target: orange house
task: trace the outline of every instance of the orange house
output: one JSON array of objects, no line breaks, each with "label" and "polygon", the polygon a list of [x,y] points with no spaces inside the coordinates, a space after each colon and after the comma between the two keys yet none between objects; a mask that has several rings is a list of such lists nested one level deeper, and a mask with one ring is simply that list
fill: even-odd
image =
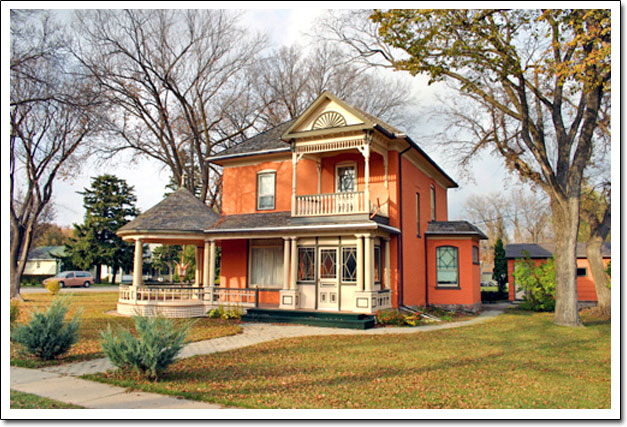
[{"label": "orange house", "polygon": [[[521,299],[522,295],[521,291],[517,290],[515,280],[513,275],[516,261],[524,258],[527,256],[538,265],[542,264],[552,257],[556,246],[552,243],[526,244],[510,244],[506,246],[506,257],[508,261],[508,288],[509,300]],[[576,248],[577,260],[577,292],[579,302],[597,302],[597,296],[595,285],[589,263],[586,254],[586,247],[585,243],[578,243]],[[611,260],[611,247],[609,241],[601,247],[603,260],[605,267]]]},{"label": "orange house", "polygon": [[[243,306],[290,310],[374,314],[377,310],[394,307],[431,304],[475,310],[481,307],[479,255],[479,240],[487,237],[467,221],[448,221],[447,189],[459,187],[409,136],[375,117],[347,104],[325,91],[300,117],[255,136],[210,158],[211,162],[223,168],[222,215],[214,213],[184,189],[180,189],[159,204],[119,230],[118,235],[135,242],[137,263],[141,262],[142,245],[146,243],[192,244],[197,247],[197,272],[195,286],[164,289],[143,285],[140,274],[135,274],[133,284],[121,294],[118,311],[129,312],[140,306],[148,313],[161,303],[160,312],[174,317],[199,313],[208,306],[231,303]],[[215,279],[217,247],[220,251],[220,270],[218,284]]]}]

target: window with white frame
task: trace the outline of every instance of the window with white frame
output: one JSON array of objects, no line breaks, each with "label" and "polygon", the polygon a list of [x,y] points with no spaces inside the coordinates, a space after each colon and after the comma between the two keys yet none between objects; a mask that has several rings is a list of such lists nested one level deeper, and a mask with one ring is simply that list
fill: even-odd
[{"label": "window with white frame", "polygon": [[356,282],[357,264],[356,258],[357,256],[357,252],[356,247],[342,247],[342,282],[349,283]]},{"label": "window with white frame", "polygon": [[352,192],[356,191],[357,187],[357,171],[356,164],[345,164],[337,165],[336,170],[336,192]]},{"label": "window with white frame", "polygon": [[458,252],[458,248],[450,246],[441,246],[436,249],[437,283],[437,287],[459,287],[459,273]]},{"label": "window with white frame", "polygon": [[262,288],[281,288],[283,283],[283,247],[279,245],[274,245],[270,242],[266,244],[262,243],[253,243],[250,252],[250,285]]},{"label": "window with white frame", "polygon": [[257,210],[270,210],[275,209],[275,199],[276,177],[276,171],[263,171],[258,173],[257,178]]},{"label": "window with white frame", "polygon": [[430,193],[431,213],[431,221],[436,221],[436,196],[435,187],[431,185],[430,189]]}]

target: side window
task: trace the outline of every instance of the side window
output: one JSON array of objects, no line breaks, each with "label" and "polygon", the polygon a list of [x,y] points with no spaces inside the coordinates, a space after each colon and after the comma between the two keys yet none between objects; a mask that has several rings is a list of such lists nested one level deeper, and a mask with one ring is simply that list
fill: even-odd
[{"label": "side window", "polygon": [[473,264],[478,264],[480,263],[479,258],[479,249],[477,246],[473,246],[472,249],[472,258]]},{"label": "side window", "polygon": [[276,171],[270,171],[268,172],[259,172],[257,176],[257,210],[270,210],[275,209],[275,199],[276,177]]},{"label": "side window", "polygon": [[431,185],[430,192],[431,212],[431,221],[435,221],[436,219],[436,198],[435,187]]}]

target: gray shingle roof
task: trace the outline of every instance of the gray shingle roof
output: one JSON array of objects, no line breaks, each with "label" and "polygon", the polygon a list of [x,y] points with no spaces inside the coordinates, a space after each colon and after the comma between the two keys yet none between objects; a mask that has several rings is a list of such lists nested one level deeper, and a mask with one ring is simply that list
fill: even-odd
[{"label": "gray shingle roof", "polygon": [[239,157],[243,155],[249,155],[271,150],[281,150],[290,151],[290,144],[280,139],[282,135],[293,122],[295,120],[291,120],[252,137],[217,154],[208,158],[210,161],[223,159],[230,157]]},{"label": "gray shingle roof", "polygon": [[[530,243],[510,244],[506,245],[506,258],[511,259],[524,258],[527,253],[530,258],[536,258],[541,259],[553,257],[552,256],[555,250],[555,244],[551,242],[546,242],[544,243]],[[578,258],[586,258],[586,243],[577,243],[576,253]],[[601,253],[603,257],[611,257],[611,246],[610,242],[604,242],[601,248]]]},{"label": "gray shingle roof", "polygon": [[487,239],[487,236],[478,228],[472,224],[466,221],[429,221],[427,230],[424,234],[431,235],[475,235],[482,239]]},{"label": "gray shingle roof", "polygon": [[159,203],[150,209],[119,229],[117,234],[128,234],[133,232],[146,231],[169,231],[192,232],[200,232],[217,222],[220,216],[198,199],[186,188],[182,187],[167,197]]},{"label": "gray shingle roof", "polygon": [[52,255],[61,256],[65,255],[65,246],[44,246],[42,247],[38,247],[31,250],[28,255],[28,260],[52,260],[57,259]]}]

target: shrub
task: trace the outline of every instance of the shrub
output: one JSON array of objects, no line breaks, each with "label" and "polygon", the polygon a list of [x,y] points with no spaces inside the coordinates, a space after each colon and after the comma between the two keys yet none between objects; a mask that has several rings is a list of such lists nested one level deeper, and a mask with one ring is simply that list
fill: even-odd
[{"label": "shrub", "polygon": [[395,309],[388,309],[384,310],[380,310],[376,312],[376,320],[378,324],[384,325],[388,325],[401,326],[405,324],[405,316],[399,311]]},{"label": "shrub", "polygon": [[237,307],[230,309],[226,309],[221,305],[217,308],[212,309],[206,314],[210,318],[219,318],[227,320],[230,319],[241,319],[243,312],[239,307]]},{"label": "shrub", "polygon": [[161,317],[146,317],[138,315],[134,317],[137,337],[128,330],[121,327],[116,335],[109,325],[106,331],[101,331],[101,346],[103,351],[113,364],[123,370],[130,370],[151,380],[156,380],[167,367],[174,362],[175,358],[184,346],[189,328],[192,324],[187,322],[178,327],[172,320]]},{"label": "shrub", "polygon": [[519,307],[526,310],[537,311],[553,311],[555,308],[555,263],[553,258],[544,263],[537,265],[527,257],[521,260],[515,262],[514,275],[516,283],[524,291],[523,301]]},{"label": "shrub", "polygon": [[46,288],[52,295],[56,296],[59,292],[61,288],[60,283],[60,281],[56,279],[51,279],[46,283]]},{"label": "shrub", "polygon": [[15,300],[14,300],[10,302],[10,328],[12,331],[19,317],[20,313],[20,311],[19,302]]},{"label": "shrub", "polygon": [[37,311],[33,313],[32,319],[28,324],[15,327],[11,335],[12,340],[23,345],[28,352],[43,360],[51,360],[67,352],[70,348],[78,339],[79,322],[80,310],[69,322],[65,322],[65,316],[69,307],[69,301],[65,298],[55,298],[46,312]]}]

